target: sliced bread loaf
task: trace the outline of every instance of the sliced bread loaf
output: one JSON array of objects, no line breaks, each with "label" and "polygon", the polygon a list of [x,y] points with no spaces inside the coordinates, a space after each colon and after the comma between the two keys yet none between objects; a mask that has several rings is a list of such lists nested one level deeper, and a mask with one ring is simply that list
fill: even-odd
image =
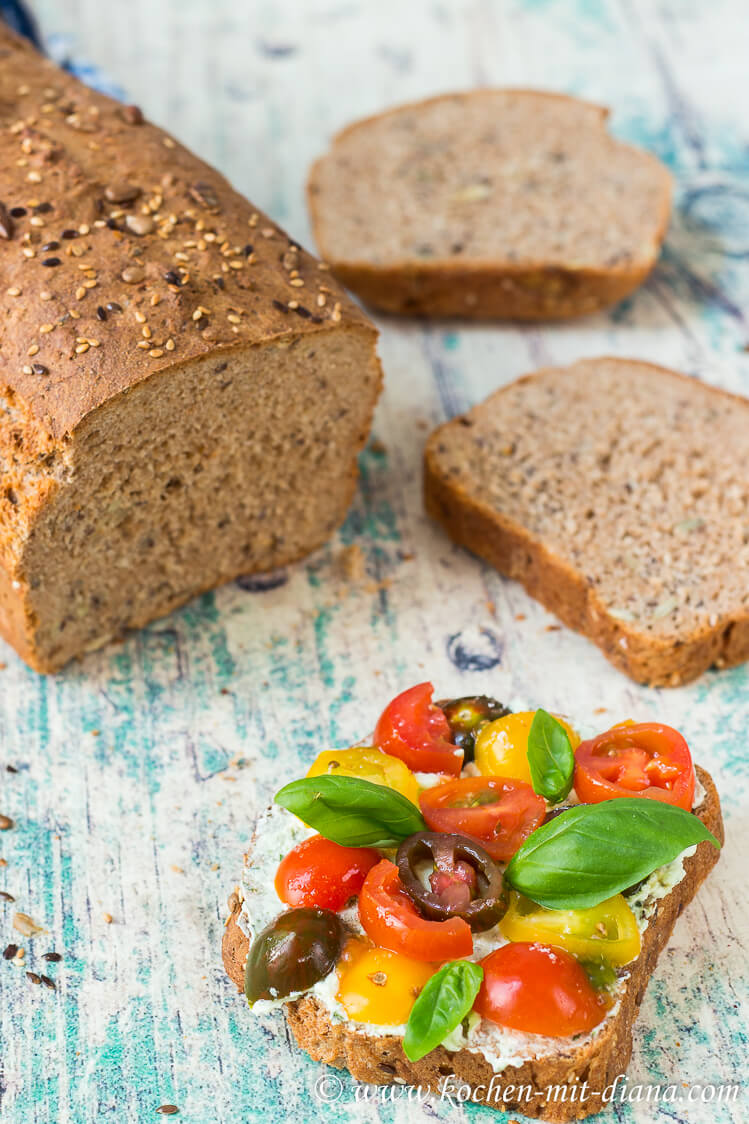
[{"label": "sliced bread loaf", "polygon": [[46,672],[234,576],[284,565],[323,543],[343,517],[355,485],[357,453],[365,440],[381,381],[374,328],[316,261],[230,187],[226,180],[129,107],[96,94],[42,57],[0,24],[0,469],[0,632],[32,666]]},{"label": "sliced bread loaf", "polygon": [[448,422],[431,435],[425,451],[425,497],[428,512],[443,525],[452,538],[516,580],[571,627],[591,637],[613,663],[635,679],[649,684],[676,685],[692,679],[712,665],[727,666],[749,659],[749,402],[682,375],[643,362],[605,358],[580,361],[567,369],[545,369],[508,385],[464,416]]},{"label": "sliced bread loaf", "polygon": [[368,303],[389,312],[430,316],[496,317],[532,320],[575,316],[614,304],[636,288],[653,269],[669,219],[672,179],[656,157],[616,140],[606,131],[607,110],[568,96],[536,91],[489,89],[443,96],[400,107],[351,125],[335,137],[329,152],[316,162],[309,177],[308,196],[317,247],[338,277]]}]

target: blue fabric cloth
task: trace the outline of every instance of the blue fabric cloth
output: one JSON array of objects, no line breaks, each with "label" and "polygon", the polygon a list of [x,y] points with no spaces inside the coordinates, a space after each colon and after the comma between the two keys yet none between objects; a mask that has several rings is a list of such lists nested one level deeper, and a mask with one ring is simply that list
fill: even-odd
[{"label": "blue fabric cloth", "polygon": [[36,44],[40,45],[38,33],[34,20],[24,5],[16,0],[0,0],[0,15],[11,28],[31,40]]},{"label": "blue fabric cloth", "polygon": [[36,24],[26,5],[18,0],[0,0],[0,17],[12,28],[32,41],[35,45],[44,50],[61,66],[90,86],[104,93],[121,100],[124,95],[122,89],[107,79],[97,67],[76,57],[71,57],[70,42],[65,36],[53,35],[42,44]]}]

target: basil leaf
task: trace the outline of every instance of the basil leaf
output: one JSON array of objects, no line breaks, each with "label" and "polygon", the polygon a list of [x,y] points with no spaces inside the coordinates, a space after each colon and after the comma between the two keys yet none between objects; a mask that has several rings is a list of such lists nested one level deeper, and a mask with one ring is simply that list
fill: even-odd
[{"label": "basil leaf", "polygon": [[514,855],[505,872],[505,879],[511,886],[536,902],[553,909],[589,908],[630,887],[679,855],[687,848],[703,841],[710,841],[717,849],[721,846],[698,817],[678,807],[645,798],[618,798],[596,804],[575,806],[533,832]]},{"label": "basil leaf", "polygon": [[575,760],[569,736],[560,722],[543,709],[538,709],[535,713],[529,732],[527,754],[534,791],[552,803],[558,803],[568,795],[572,786]]},{"label": "basil leaf", "polygon": [[482,983],[483,969],[475,962],[460,960],[447,963],[427,981],[413,1005],[406,1028],[403,1044],[404,1052],[409,1060],[417,1061],[434,1049],[456,1028],[471,1009]]},{"label": "basil leaf", "polygon": [[275,795],[275,802],[284,807],[326,838],[344,846],[389,848],[398,846],[403,839],[425,828],[425,823],[418,808],[404,796],[392,789],[361,779],[344,776],[323,775],[316,777],[299,779],[288,784]]}]

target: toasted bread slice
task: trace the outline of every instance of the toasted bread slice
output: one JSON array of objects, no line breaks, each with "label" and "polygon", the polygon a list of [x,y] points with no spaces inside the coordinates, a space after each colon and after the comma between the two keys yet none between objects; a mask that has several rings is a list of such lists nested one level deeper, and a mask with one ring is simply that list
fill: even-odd
[{"label": "toasted bread slice", "polygon": [[[453,1053],[440,1046],[418,1062],[410,1062],[404,1054],[400,1036],[371,1036],[358,1031],[354,1022],[334,1022],[315,996],[303,996],[284,1005],[285,1017],[297,1041],[313,1059],[348,1069],[358,1081],[383,1085],[396,1081],[442,1092],[445,1076],[454,1075],[455,1083],[471,1085],[473,1102],[484,1102],[508,1112],[517,1112],[559,1124],[584,1117],[601,1109],[601,1093],[627,1068],[632,1048],[632,1028],[650,978],[677,919],[720,856],[710,842],[702,842],[684,863],[685,876],[659,901],[643,935],[640,955],[629,968],[630,974],[618,1011],[611,1016],[602,1034],[581,1047],[571,1043],[568,1051],[549,1057],[539,1056],[519,1066],[510,1066],[496,1074],[482,1054],[465,1049]],[[225,970],[240,991],[244,991],[244,969],[250,943],[237,922],[242,905],[236,892],[229,900],[230,915],[225,928],[222,951]],[[724,835],[719,797],[711,775],[697,766],[696,774],[705,791],[704,801],[693,811],[722,843]],[[508,1085],[531,1086],[535,1093],[520,1103],[494,1101],[498,1084],[501,1090]],[[565,1100],[546,1100],[546,1089],[560,1084],[568,1088]],[[582,1101],[569,1092],[586,1080],[589,1096]]]},{"label": "toasted bread slice", "polygon": [[484,89],[442,96],[395,108],[351,125],[335,137],[330,150],[313,165],[308,184],[308,198],[316,244],[335,274],[367,303],[389,312],[436,317],[555,319],[585,314],[616,303],[642,283],[654,266],[669,219],[672,187],[669,172],[654,156],[614,139],[606,130],[607,109],[563,95],[529,90]]},{"label": "toasted bread slice", "polygon": [[431,435],[425,450],[425,499],[427,510],[454,539],[515,580],[570,627],[589,636],[615,665],[636,680],[654,685],[680,685],[712,666],[729,666],[749,659],[749,549],[745,516],[749,506],[749,402],[680,374],[639,361],[604,358],[581,361],[565,369],[545,369],[511,383],[465,415],[443,425]]}]

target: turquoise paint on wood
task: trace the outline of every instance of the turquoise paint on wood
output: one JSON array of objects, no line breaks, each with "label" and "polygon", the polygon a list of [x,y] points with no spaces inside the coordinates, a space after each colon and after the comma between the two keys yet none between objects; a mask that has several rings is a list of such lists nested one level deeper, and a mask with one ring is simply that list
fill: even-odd
[{"label": "turquoise paint on wood", "polygon": [[[356,1102],[356,1084],[344,1074],[337,1104],[315,1104],[312,1085],[324,1070],[292,1047],[279,1019],[255,1022],[223,976],[219,954],[227,894],[236,880],[254,817],[282,782],[304,772],[318,751],[366,736],[387,697],[409,683],[431,676],[441,695],[483,691],[569,713],[587,725],[653,715],[680,727],[718,780],[726,807],[729,843],[714,876],[680,922],[642,1005],[630,1081],[741,1080],[747,1056],[747,910],[742,842],[747,813],[749,697],[747,668],[715,673],[680,691],[646,691],[621,678],[586,641],[565,631],[548,633],[551,618],[517,588],[451,545],[422,518],[419,447],[431,426],[538,364],[605,352],[652,357],[738,391],[749,392],[748,332],[741,310],[749,306],[749,209],[745,190],[749,127],[738,91],[746,70],[737,0],[659,7],[642,0],[514,2],[467,5],[381,3],[237,5],[230,0],[130,0],[126,14],[92,0],[37,0],[45,30],[77,29],[76,46],[128,79],[128,96],[210,157],[299,237],[308,235],[302,188],[306,168],[335,128],[382,105],[443,89],[490,82],[567,89],[613,106],[613,130],[660,153],[677,175],[679,204],[664,257],[652,281],[612,313],[558,328],[427,326],[382,320],[381,350],[388,383],[350,514],[337,537],[313,558],[265,581],[229,585],[51,680],[40,679],[5,651],[0,679],[0,761],[26,766],[0,776],[0,811],[16,819],[17,829],[0,835],[0,885],[17,896],[16,906],[0,904],[2,935],[25,945],[30,970],[46,970],[40,954],[54,946],[66,959],[47,968],[59,985],[55,994],[29,984],[23,971],[3,962],[0,971],[0,1119],[31,1124],[152,1121],[157,1105],[174,1102],[193,1124],[246,1124],[267,1119],[308,1124],[497,1121],[491,1110],[445,1103]],[[688,1124],[729,1124],[744,1117],[732,1106],[621,1106],[594,1119],[642,1124],[661,1118]],[[10,927],[14,907],[30,913],[48,932],[21,942]],[[366,575],[347,579],[344,550],[360,547]],[[464,670],[488,653],[499,660],[490,671]],[[267,44],[295,48],[284,56],[268,54]]]}]

